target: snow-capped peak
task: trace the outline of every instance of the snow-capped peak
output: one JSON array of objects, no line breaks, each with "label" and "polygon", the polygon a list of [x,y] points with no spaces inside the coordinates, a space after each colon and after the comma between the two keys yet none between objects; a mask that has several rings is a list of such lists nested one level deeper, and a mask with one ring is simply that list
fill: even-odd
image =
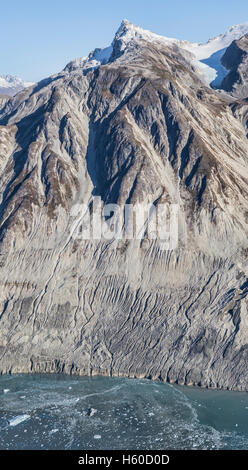
[{"label": "snow-capped peak", "polygon": [[166,44],[171,43],[180,43],[181,41],[173,38],[169,38],[164,36],[161,36],[148,30],[143,29],[140,27],[133,24],[125,18],[122,22],[115,35],[112,45],[117,41],[121,41],[121,50],[124,50],[128,44],[134,40],[142,39],[151,42],[157,41],[162,42]]},{"label": "snow-capped peak", "polygon": [[239,39],[244,35],[248,33],[248,22],[245,23],[231,26],[226,32],[208,40],[206,43],[191,43],[185,44],[184,48],[193,54],[194,58],[192,62],[201,72],[206,82],[217,88],[221,83],[223,79],[229,72],[222,64],[221,60],[227,48],[233,41]]},{"label": "snow-capped peak", "polygon": [[169,44],[169,43],[178,45],[180,47],[190,51],[200,60],[208,57],[221,49],[228,47],[233,40],[239,39],[248,32],[248,22],[241,24],[231,26],[225,33],[209,39],[206,43],[195,43],[185,40],[180,40],[159,35],[147,30],[141,28],[133,24],[126,19],[122,21],[120,26],[116,33],[114,40],[121,40],[125,46],[131,41],[135,39],[143,39],[151,42],[156,41],[165,42],[163,43]]},{"label": "snow-capped peak", "polygon": [[231,26],[225,33],[210,39],[205,43],[193,43],[186,40],[181,40],[159,35],[135,25],[125,18],[121,24],[116,33],[112,44],[108,47],[101,49],[96,49],[86,57],[75,59],[66,66],[65,70],[70,71],[79,68],[85,69],[94,68],[109,62],[111,55],[113,61],[113,51],[118,43],[118,52],[121,54],[135,41],[143,40],[151,42],[158,42],[164,46],[174,45],[190,53],[192,58],[192,64],[198,71],[202,78],[206,83],[218,86],[224,77],[228,72],[221,63],[221,59],[227,47],[231,44],[233,40],[239,39],[248,32],[248,22],[238,25]]},{"label": "snow-capped peak", "polygon": [[248,32],[248,22],[241,25],[234,25],[228,29],[225,33],[210,39],[205,43],[188,43],[187,49],[194,54],[197,59],[200,60],[206,59],[215,53],[222,50],[227,48],[231,44],[233,40],[239,39]]},{"label": "snow-capped peak", "polygon": [[6,75],[1,75],[0,78],[0,94],[5,94],[11,96],[13,96],[20,91],[34,84],[33,82],[27,82],[16,76]]},{"label": "snow-capped peak", "polygon": [[211,45],[215,47],[219,47],[219,45],[226,47],[228,47],[233,40],[235,40],[239,39],[244,35],[248,33],[248,22],[244,22],[246,23],[233,25],[227,29],[227,31],[223,34],[221,34],[216,37],[209,39],[206,45]]},{"label": "snow-capped peak", "polygon": [[141,39],[151,42],[158,42],[163,43],[166,45],[171,45],[173,44],[191,53],[192,55],[192,63],[198,70],[202,77],[207,83],[211,83],[215,86],[219,85],[224,77],[228,72],[221,63],[221,59],[227,47],[231,44],[233,40],[239,39],[248,32],[248,22],[241,24],[231,26],[225,33],[210,39],[205,43],[194,43],[184,40],[180,40],[158,35],[148,30],[145,30],[133,24],[127,20],[123,20],[115,36],[115,41],[117,40],[120,44],[119,49],[123,52],[130,42]]}]

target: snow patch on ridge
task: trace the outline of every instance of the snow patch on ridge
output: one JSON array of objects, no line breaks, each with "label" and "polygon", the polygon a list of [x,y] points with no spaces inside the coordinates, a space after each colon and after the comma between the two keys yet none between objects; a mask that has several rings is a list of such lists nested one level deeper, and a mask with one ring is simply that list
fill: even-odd
[{"label": "snow patch on ridge", "polygon": [[67,71],[71,71],[75,69],[80,68],[85,69],[85,70],[98,67],[107,63],[108,63],[109,60],[111,56],[113,50],[112,46],[108,46],[108,47],[102,49],[98,48],[91,52],[88,57],[84,57],[78,58],[72,61],[67,64],[64,70]]}]

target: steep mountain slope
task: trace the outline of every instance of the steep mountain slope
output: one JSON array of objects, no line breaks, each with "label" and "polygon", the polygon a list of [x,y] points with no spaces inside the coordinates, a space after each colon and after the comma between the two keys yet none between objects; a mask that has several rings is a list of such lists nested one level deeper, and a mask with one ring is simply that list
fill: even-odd
[{"label": "steep mountain slope", "polygon": [[223,79],[221,86],[224,90],[231,92],[236,96],[240,98],[247,98],[248,94],[248,33],[240,39],[232,42],[222,58],[222,62],[229,71],[228,75]]},{"label": "steep mountain slope", "polygon": [[[104,374],[159,378],[173,382],[243,390],[248,390],[247,357],[247,318],[248,266],[247,261],[248,185],[247,129],[242,117],[248,105],[225,93],[220,93],[208,87],[192,64],[192,56],[176,44],[151,41],[137,35],[124,43],[122,39],[127,27],[125,22],[118,31],[104,64],[71,64],[62,72],[16,95],[0,112],[0,169],[1,253],[0,368],[2,372],[67,372],[81,374]],[[173,203],[179,206],[178,247],[164,250],[159,240],[81,239],[78,230],[85,218],[85,213],[77,209],[82,202],[91,209],[93,195],[100,195],[103,202],[118,203],[123,211],[124,204],[149,201]]]}]

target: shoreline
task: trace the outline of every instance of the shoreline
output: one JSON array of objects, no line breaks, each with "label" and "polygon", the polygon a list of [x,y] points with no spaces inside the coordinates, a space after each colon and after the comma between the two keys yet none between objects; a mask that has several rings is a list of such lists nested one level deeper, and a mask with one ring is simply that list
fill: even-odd
[{"label": "shoreline", "polygon": [[43,375],[73,377],[85,378],[102,377],[116,378],[137,379],[137,380],[141,379],[172,385],[176,385],[182,387],[194,388],[203,390],[224,391],[237,392],[248,393],[248,389],[233,388],[213,385],[214,384],[208,384],[204,385],[197,383],[190,383],[184,382],[177,380],[164,379],[160,376],[156,377],[152,377],[151,374],[135,374],[115,373],[109,373],[93,369],[88,373],[81,373],[82,371],[78,370],[67,372],[64,367],[64,370],[57,371],[47,370],[39,371],[30,369],[29,372],[25,369],[17,371],[12,371],[6,372],[0,371],[0,378],[5,376],[32,375]]}]

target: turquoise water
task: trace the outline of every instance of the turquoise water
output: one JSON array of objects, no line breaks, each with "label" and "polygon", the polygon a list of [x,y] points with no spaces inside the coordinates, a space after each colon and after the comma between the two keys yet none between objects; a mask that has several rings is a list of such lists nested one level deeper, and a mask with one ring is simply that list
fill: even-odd
[{"label": "turquoise water", "polygon": [[244,393],[205,390],[187,387],[181,387],[144,380],[111,378],[103,377],[81,378],[51,375],[0,376],[0,449],[78,449],[82,450],[97,449],[148,449],[248,449],[248,394]]}]

